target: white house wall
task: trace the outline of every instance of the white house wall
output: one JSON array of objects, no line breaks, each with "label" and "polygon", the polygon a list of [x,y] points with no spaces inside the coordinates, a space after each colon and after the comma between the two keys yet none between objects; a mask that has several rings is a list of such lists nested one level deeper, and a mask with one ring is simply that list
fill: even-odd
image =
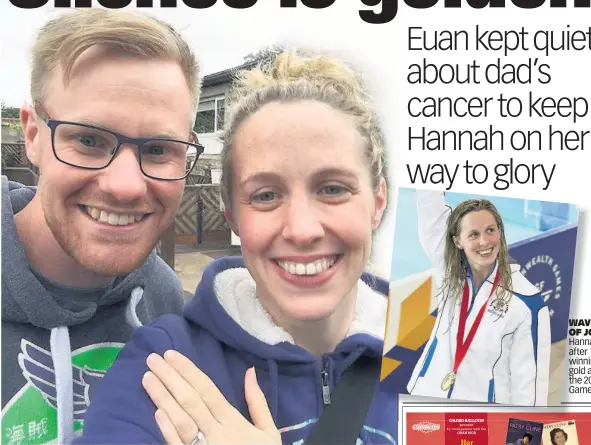
[{"label": "white house wall", "polygon": [[205,149],[203,154],[210,155],[220,155],[222,150],[222,144],[217,134],[210,133],[198,135],[199,143],[203,145]]}]

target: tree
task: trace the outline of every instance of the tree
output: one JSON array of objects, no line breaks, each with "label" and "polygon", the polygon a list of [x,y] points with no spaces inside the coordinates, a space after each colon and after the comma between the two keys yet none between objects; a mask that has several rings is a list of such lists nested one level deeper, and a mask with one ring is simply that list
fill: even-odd
[{"label": "tree", "polygon": [[10,118],[19,119],[20,117],[20,109],[16,107],[9,106],[2,102],[1,105],[1,117],[4,118]]},{"label": "tree", "polygon": [[274,44],[263,48],[255,52],[247,54],[244,58],[244,62],[248,63],[250,62],[255,63],[262,62],[266,62],[274,58],[284,50],[283,46],[278,44]]}]

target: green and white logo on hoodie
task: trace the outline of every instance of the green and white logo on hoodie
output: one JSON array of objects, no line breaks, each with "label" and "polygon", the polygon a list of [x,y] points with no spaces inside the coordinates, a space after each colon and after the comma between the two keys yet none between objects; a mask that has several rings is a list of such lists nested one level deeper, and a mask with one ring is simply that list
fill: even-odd
[{"label": "green and white logo on hoodie", "polygon": [[[57,409],[56,376],[51,353],[23,338],[21,342],[21,351],[18,355],[18,363],[27,382],[6,405],[2,412],[2,427],[1,444],[43,444],[57,440]],[[73,403],[74,431],[80,431],[83,426],[83,417],[102,378],[117,356],[123,346],[121,343],[102,343],[87,346],[72,352],[71,377],[73,381]]]}]

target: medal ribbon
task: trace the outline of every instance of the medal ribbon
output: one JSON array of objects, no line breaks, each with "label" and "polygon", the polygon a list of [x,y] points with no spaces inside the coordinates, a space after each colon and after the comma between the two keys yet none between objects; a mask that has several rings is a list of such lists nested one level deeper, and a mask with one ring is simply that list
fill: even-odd
[{"label": "medal ribbon", "polygon": [[461,306],[459,324],[457,336],[456,349],[453,371],[454,375],[456,375],[458,369],[466,354],[478,328],[482,320],[485,310],[488,305],[488,301],[494,292],[499,282],[499,271],[497,267],[497,270],[491,291],[486,301],[482,306],[469,332],[465,342],[462,340],[464,339],[465,327],[467,319],[469,294],[469,286],[467,280],[465,282]]}]

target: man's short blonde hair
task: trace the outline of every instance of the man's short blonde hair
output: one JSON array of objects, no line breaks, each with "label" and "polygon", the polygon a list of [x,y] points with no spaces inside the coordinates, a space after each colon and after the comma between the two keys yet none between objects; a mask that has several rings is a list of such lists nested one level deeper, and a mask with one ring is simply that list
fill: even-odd
[{"label": "man's short blonde hair", "polygon": [[69,83],[75,62],[84,51],[95,45],[103,45],[124,51],[139,57],[154,58],[176,61],[181,67],[192,96],[195,111],[199,100],[200,87],[199,66],[196,57],[183,37],[170,25],[158,19],[139,12],[88,8],[75,10],[64,14],[50,21],[42,27],[37,36],[32,52],[31,95],[34,104],[42,104],[48,80],[58,66],[62,68],[64,85]]}]

